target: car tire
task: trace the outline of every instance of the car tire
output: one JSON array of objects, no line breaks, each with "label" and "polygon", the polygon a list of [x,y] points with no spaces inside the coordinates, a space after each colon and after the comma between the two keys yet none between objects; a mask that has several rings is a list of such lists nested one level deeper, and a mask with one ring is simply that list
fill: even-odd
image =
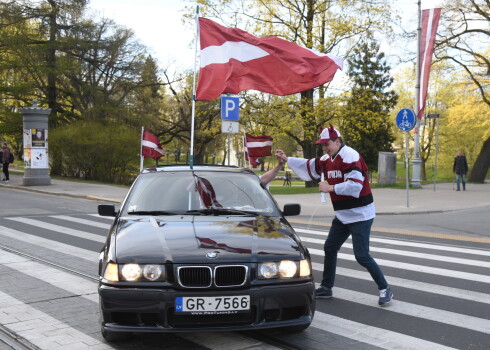
[{"label": "car tire", "polygon": [[101,333],[104,339],[108,342],[117,342],[128,339],[130,337],[130,333],[122,332],[114,332],[108,331],[103,328],[101,328]]}]

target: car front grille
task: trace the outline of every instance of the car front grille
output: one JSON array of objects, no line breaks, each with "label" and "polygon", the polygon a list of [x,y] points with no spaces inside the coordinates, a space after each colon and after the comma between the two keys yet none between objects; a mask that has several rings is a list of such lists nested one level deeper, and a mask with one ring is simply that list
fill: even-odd
[{"label": "car front grille", "polygon": [[234,287],[243,285],[246,283],[247,277],[248,267],[243,265],[220,265],[216,266],[182,266],[177,268],[178,280],[179,284],[183,287],[190,288],[204,288],[213,286],[220,287]]}]

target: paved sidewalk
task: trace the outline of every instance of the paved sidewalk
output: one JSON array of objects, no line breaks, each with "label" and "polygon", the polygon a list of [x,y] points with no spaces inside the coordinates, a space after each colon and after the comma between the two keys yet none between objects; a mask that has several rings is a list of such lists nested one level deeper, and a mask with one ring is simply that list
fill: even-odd
[{"label": "paved sidewalk", "polygon": [[[408,195],[409,205],[407,208],[407,191],[403,189],[377,188],[373,191],[377,215],[425,213],[450,211],[474,208],[490,205],[490,182],[482,184],[468,184],[466,191],[455,191],[453,183],[438,183],[434,192],[434,184],[423,185],[421,189],[410,189]],[[23,175],[11,174],[9,183],[0,182],[2,188],[7,188],[48,194],[107,201],[117,203],[123,200],[129,188],[111,185],[92,184],[51,179],[51,185],[43,186],[22,186]],[[284,195],[274,195],[275,199],[281,207],[286,203],[300,203],[302,207],[302,215],[320,216],[332,215],[333,211],[330,201],[327,195],[327,203],[320,203],[320,193],[316,194]]]}]

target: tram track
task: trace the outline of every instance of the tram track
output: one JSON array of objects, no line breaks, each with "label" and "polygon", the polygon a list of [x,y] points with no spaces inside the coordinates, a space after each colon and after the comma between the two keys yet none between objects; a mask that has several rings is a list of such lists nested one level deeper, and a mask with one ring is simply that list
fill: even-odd
[{"label": "tram track", "polygon": [[[73,269],[34,255],[17,250],[2,244],[0,244],[0,249],[13,254],[41,263],[65,272],[94,282],[98,282],[99,278],[95,276],[82,272]],[[14,350],[43,350],[8,329],[0,324],[0,341],[6,344]],[[246,331],[242,333],[249,338],[260,342],[265,343],[278,349],[287,350],[303,350],[295,344],[292,344],[277,337],[272,336],[256,331]],[[174,334],[179,337],[179,332]]]}]

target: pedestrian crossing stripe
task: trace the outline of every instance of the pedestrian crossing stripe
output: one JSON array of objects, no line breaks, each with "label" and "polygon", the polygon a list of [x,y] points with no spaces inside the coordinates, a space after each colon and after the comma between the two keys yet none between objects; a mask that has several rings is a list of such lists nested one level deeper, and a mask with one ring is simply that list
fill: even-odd
[{"label": "pedestrian crossing stripe", "polygon": [[11,239],[33,244],[43,248],[48,249],[55,251],[60,252],[89,261],[98,261],[99,257],[99,252],[96,252],[71,245],[55,241],[20,231],[6,227],[0,225],[0,235]]},{"label": "pedestrian crossing stripe", "polygon": [[[383,243],[393,245],[397,245],[410,247],[423,248],[434,250],[439,250],[447,252],[454,252],[475,255],[479,255],[487,257],[490,255],[490,251],[486,250],[463,248],[465,247],[456,247],[448,245],[444,245],[432,243],[411,242],[403,240],[393,239],[380,238],[370,236],[370,242]],[[307,229],[295,228],[296,233],[304,233],[322,236],[324,241],[329,233],[324,231],[311,230]],[[302,238],[303,241],[303,235]]]},{"label": "pedestrian crossing stripe", "polygon": [[[464,265],[475,266],[479,267],[490,268],[490,262],[452,257],[432,254],[415,252],[409,251],[386,248],[377,247],[369,246],[369,251],[376,252],[401,256],[405,256],[414,258],[418,258],[430,260],[447,262],[452,263]],[[323,245],[326,240],[314,239],[306,237],[301,237],[301,241]],[[353,248],[353,245],[350,243],[344,243],[342,247],[347,248]]]},{"label": "pedestrian crossing stripe", "polygon": [[37,227],[53,231],[72,236],[80,238],[88,239],[93,241],[101,243],[105,242],[106,238],[105,236],[90,233],[83,231],[72,229],[67,227],[49,223],[44,222],[40,220],[28,218],[18,217],[11,218],[6,219]]}]

